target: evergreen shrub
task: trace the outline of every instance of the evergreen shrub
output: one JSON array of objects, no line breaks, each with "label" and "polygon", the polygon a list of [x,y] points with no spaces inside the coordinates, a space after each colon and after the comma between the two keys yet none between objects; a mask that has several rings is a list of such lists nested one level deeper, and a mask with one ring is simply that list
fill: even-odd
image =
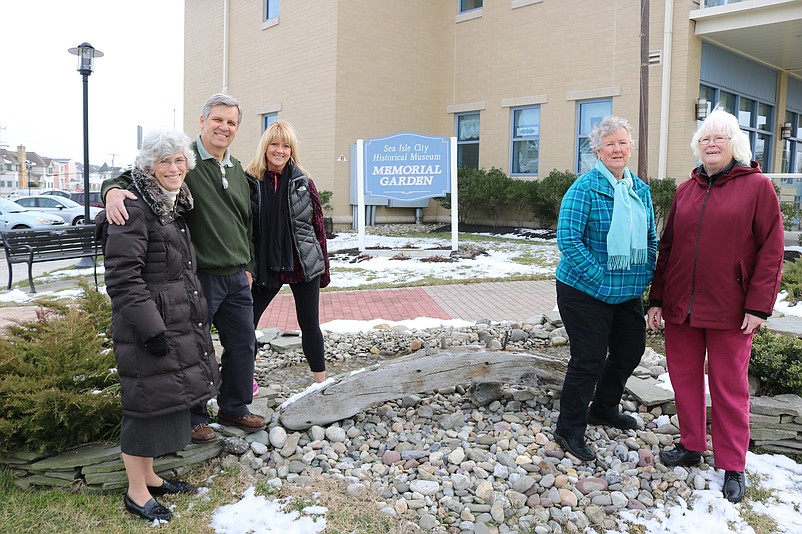
[{"label": "evergreen shrub", "polygon": [[35,320],[18,322],[5,328],[5,333],[0,339],[0,456],[16,451],[59,452],[80,444],[118,438],[121,418],[119,380],[111,347],[111,309],[108,297],[96,291],[85,282],[81,282],[82,293],[76,305],[72,306],[46,299],[35,301],[40,307]]},{"label": "evergreen shrub", "polygon": [[542,223],[547,225],[556,222],[558,219],[561,202],[563,197],[569,188],[577,180],[577,175],[567,170],[561,172],[554,168],[546,177],[539,181],[534,193],[531,198],[531,210]]},{"label": "evergreen shrub", "polygon": [[759,379],[759,388],[756,395],[772,396],[782,394],[794,394],[802,396],[802,339],[790,336],[775,334],[761,329],[754,335],[749,371],[751,375]]}]

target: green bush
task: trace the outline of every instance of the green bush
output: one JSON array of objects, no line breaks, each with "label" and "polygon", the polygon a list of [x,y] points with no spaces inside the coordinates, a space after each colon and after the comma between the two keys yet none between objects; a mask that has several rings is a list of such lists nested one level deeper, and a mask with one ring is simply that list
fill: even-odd
[{"label": "green bush", "polygon": [[487,171],[482,169],[475,179],[472,189],[475,196],[475,201],[472,206],[474,210],[490,221],[493,227],[499,226],[500,219],[503,212],[508,205],[510,196],[510,190],[513,180],[500,169],[494,167]]},{"label": "green bush", "polygon": [[781,281],[779,289],[787,291],[788,295],[786,302],[793,305],[802,300],[802,258],[798,261],[787,261],[784,263]]},{"label": "green bush", "polygon": [[40,452],[59,451],[88,442],[117,438],[121,417],[118,376],[114,370],[115,362],[110,346],[111,309],[108,297],[96,291],[83,281],[81,285],[83,291],[75,307],[49,300],[36,301],[40,307],[36,320],[20,322],[5,328],[5,335],[0,338],[0,454],[21,450]]},{"label": "green bush", "polygon": [[796,208],[795,204],[791,202],[781,202],[780,207],[784,229],[787,230],[791,230],[795,222],[796,218],[800,216],[800,210]]},{"label": "green bush", "polygon": [[[458,222],[463,224],[468,222],[473,208],[475,204],[479,199],[476,193],[475,182],[485,170],[462,167],[458,169],[457,189],[458,193]],[[446,209],[451,209],[451,193],[436,200]]]},{"label": "green bush", "polygon": [[534,180],[512,179],[508,189],[508,204],[514,209],[516,222],[518,226],[523,226],[525,222],[532,214],[531,209],[533,196],[536,192],[538,182]]},{"label": "green bush", "polygon": [[553,169],[546,177],[539,181],[531,197],[531,209],[535,216],[539,219],[542,224],[551,224],[557,221],[562,199],[568,189],[577,180],[577,175],[567,170],[561,172]]},{"label": "green bush", "polygon": [[655,218],[655,223],[659,233],[664,225],[674,198],[677,188],[676,181],[672,178],[665,178],[663,179],[654,179],[649,182]]},{"label": "green bush", "polygon": [[750,362],[750,374],[759,379],[759,386],[757,394],[771,396],[782,394],[791,394],[802,395],[802,340],[789,336],[773,334],[761,328],[754,337]]}]

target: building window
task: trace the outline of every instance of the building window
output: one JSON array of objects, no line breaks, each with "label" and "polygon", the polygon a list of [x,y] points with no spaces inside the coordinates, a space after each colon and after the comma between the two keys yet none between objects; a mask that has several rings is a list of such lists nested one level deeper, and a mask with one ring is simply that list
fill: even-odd
[{"label": "building window", "polygon": [[790,111],[786,111],[785,123],[791,123],[791,138],[783,140],[782,151],[782,173],[802,173],[802,114]]},{"label": "building window", "polygon": [[480,129],[480,113],[457,114],[457,167],[479,168],[479,151]]},{"label": "building window", "polygon": [[268,113],[263,115],[263,123],[262,130],[263,132],[274,122],[278,119],[278,113]]},{"label": "building window", "polygon": [[539,148],[540,106],[512,109],[511,150],[511,175],[528,175],[533,176],[538,174]]},{"label": "building window", "polygon": [[483,0],[458,0],[459,8],[459,13],[463,13],[469,11],[482,8],[483,4]]},{"label": "building window", "polygon": [[279,16],[280,0],[265,0],[265,20],[268,20],[276,18]]},{"label": "building window", "polygon": [[774,118],[774,106],[745,96],[708,86],[700,86],[699,96],[708,100],[708,112],[718,107],[736,116],[741,128],[748,136],[754,160],[758,162],[763,172],[771,172],[771,152],[774,136],[773,128]]},{"label": "building window", "polygon": [[578,122],[577,155],[576,166],[577,174],[581,175],[587,172],[595,166],[597,158],[595,152],[591,147],[589,136],[594,126],[600,122],[606,117],[612,114],[612,101],[608,99],[602,100],[582,101],[578,103]]}]

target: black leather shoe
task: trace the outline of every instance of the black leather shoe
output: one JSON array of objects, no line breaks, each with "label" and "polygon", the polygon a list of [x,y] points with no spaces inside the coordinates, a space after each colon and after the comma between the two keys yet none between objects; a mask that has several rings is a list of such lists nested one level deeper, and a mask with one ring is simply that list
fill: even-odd
[{"label": "black leather shoe", "polygon": [[589,461],[596,458],[595,454],[586,443],[584,437],[568,437],[562,436],[555,432],[554,437],[555,441],[562,446],[565,451],[584,461]]},{"label": "black leather shoe", "polygon": [[148,486],[147,487],[152,496],[156,496],[168,494],[187,493],[192,493],[195,488],[186,482],[177,479],[169,480],[163,479],[162,485],[158,487]]},{"label": "black leather shoe", "polygon": [[150,499],[145,505],[141,507],[131,500],[126,491],[124,498],[124,504],[126,509],[132,513],[151,522],[155,520],[164,521],[169,521],[172,517],[172,512],[153,498]]},{"label": "black leather shoe", "polygon": [[620,413],[617,408],[608,413],[603,413],[600,411],[594,411],[592,405],[588,413],[588,422],[593,425],[610,426],[624,430],[637,429],[637,423],[636,419],[630,416]]},{"label": "black leather shoe", "polygon": [[745,487],[745,481],[743,472],[726,470],[724,476],[723,493],[725,498],[730,502],[735,503],[739,503],[743,498]]},{"label": "black leather shoe", "polygon": [[678,444],[673,450],[659,452],[659,458],[663,464],[670,467],[681,466],[692,466],[701,463],[702,459],[702,454],[697,451],[688,451],[682,444]]}]

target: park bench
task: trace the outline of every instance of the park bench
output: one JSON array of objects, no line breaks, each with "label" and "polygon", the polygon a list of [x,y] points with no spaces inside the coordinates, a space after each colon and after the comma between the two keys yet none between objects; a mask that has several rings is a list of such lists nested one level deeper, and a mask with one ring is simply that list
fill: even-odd
[{"label": "park bench", "polygon": [[[13,276],[12,264],[17,263],[27,263],[29,284],[32,293],[36,293],[32,272],[33,263],[88,257],[95,258],[100,252],[100,244],[95,237],[95,224],[87,225],[68,226],[55,229],[15,229],[2,231],[2,241],[8,267],[8,284],[7,289],[11,289]],[[97,274],[95,270],[95,281],[97,285]]]}]

